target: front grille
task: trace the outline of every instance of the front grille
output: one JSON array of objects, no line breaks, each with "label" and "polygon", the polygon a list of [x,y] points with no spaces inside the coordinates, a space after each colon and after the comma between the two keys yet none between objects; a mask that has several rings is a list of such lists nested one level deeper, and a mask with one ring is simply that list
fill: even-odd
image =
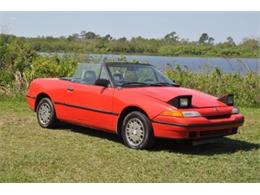
[{"label": "front grille", "polygon": [[219,115],[207,116],[203,116],[206,118],[210,120],[211,119],[221,119],[228,118],[232,115],[228,114],[224,114],[226,115]]},{"label": "front grille", "polygon": [[193,139],[196,138],[205,138],[216,137],[220,137],[233,134],[237,133],[237,128],[233,128],[233,129],[215,130],[207,131],[193,131],[189,133],[189,138]]}]

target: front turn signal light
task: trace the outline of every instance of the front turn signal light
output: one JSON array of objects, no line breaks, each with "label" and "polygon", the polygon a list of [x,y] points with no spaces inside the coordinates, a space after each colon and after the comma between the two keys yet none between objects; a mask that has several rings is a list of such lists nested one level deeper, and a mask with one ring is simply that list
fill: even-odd
[{"label": "front turn signal light", "polygon": [[183,117],[183,116],[182,112],[178,111],[170,110],[165,110],[167,111],[163,111],[160,115],[164,116],[179,117]]},{"label": "front turn signal light", "polygon": [[238,108],[234,107],[232,110],[232,114],[238,114],[240,112]]}]

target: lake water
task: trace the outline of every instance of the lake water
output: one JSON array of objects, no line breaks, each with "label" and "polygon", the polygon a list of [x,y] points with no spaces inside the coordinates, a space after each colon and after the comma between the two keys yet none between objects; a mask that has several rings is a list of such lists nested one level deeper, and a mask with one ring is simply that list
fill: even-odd
[{"label": "lake water", "polygon": [[[210,71],[218,68],[224,72],[233,73],[239,73],[244,74],[249,71],[252,71],[256,73],[260,74],[260,58],[232,58],[210,57],[176,57],[158,56],[136,55],[124,55],[127,61],[137,60],[141,63],[148,63],[154,65],[158,68],[163,71],[167,68],[176,68],[176,66],[180,66],[183,69],[188,69],[194,71],[192,72]],[[102,61],[106,59],[118,61],[121,56],[113,54],[89,54],[91,55],[86,55],[90,61]],[[44,55],[53,55],[54,53],[52,53],[39,52],[39,54]],[[84,61],[87,60],[83,53],[80,58]],[[59,55],[61,56],[65,53],[55,53]]]},{"label": "lake water", "polygon": [[[205,70],[212,70],[217,67],[224,72],[237,72],[243,74],[249,71],[260,73],[260,58],[230,58],[208,57],[176,57],[154,56],[130,55],[124,55],[127,61],[139,60],[139,62],[148,63],[157,66],[160,70],[164,70],[168,67],[171,68],[175,68],[178,64],[182,68],[191,70],[195,72],[199,72]],[[120,57],[120,55],[106,54],[92,54],[88,57],[91,59],[97,59],[101,60],[105,59],[116,60]]]}]

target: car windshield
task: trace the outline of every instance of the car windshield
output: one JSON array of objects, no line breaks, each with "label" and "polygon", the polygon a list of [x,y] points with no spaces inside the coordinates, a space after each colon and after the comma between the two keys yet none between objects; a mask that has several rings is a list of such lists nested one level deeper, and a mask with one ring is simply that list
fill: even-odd
[{"label": "car windshield", "polygon": [[173,85],[174,83],[160,72],[159,70],[150,65],[138,64],[127,64],[121,63],[123,64],[110,64],[108,65],[108,69],[112,76],[114,82],[116,86],[123,86],[121,87],[128,86],[162,86]]},{"label": "car windshield", "polygon": [[[145,86],[169,86],[176,85],[172,81],[165,76],[158,70],[151,65],[140,64],[122,63],[107,63],[108,70],[100,64],[85,63],[83,64],[79,64],[75,73],[72,78],[72,81],[87,84],[93,85],[98,78],[112,80],[115,86],[125,87],[130,86],[134,87]],[[109,72],[110,74],[112,76],[109,76]]]}]

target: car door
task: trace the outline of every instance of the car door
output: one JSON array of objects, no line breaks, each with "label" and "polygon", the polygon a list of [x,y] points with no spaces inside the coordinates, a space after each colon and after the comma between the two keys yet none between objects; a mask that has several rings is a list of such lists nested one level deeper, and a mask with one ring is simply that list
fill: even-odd
[{"label": "car door", "polygon": [[[91,67],[86,67],[83,74],[82,78],[78,81],[74,82],[70,82],[67,88],[68,94],[68,105],[70,108],[70,114],[72,117],[73,122],[86,126],[103,129],[109,131],[115,131],[117,118],[118,113],[113,113],[113,103],[114,89],[110,86],[106,87],[98,86],[94,84],[96,79],[100,77],[102,78],[109,79],[107,71],[104,66],[100,73],[101,64],[99,68],[98,65],[91,65]],[[88,76],[85,75],[88,74]]]}]

